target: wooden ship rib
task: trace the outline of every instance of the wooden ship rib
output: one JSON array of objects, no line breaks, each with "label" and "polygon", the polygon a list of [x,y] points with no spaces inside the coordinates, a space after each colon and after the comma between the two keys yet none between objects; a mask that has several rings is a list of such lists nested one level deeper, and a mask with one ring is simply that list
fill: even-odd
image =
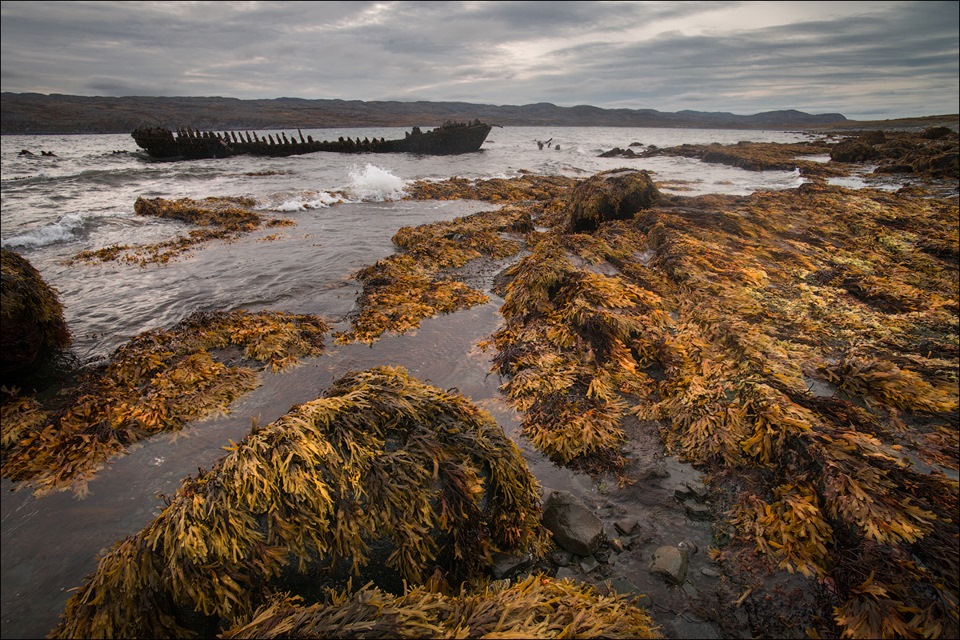
[{"label": "wooden ship rib", "polygon": [[447,122],[432,130],[424,132],[416,126],[401,139],[389,140],[373,138],[355,139],[341,137],[336,141],[317,141],[298,130],[298,136],[287,137],[286,133],[272,134],[262,137],[256,133],[229,131],[222,132],[200,131],[190,128],[179,128],[175,132],[162,127],[139,127],[131,133],[135,141],[150,157],[163,160],[223,158],[237,155],[282,156],[299,155],[323,151],[341,153],[411,153],[425,155],[454,155],[479,151],[492,126],[476,120],[470,123]]}]

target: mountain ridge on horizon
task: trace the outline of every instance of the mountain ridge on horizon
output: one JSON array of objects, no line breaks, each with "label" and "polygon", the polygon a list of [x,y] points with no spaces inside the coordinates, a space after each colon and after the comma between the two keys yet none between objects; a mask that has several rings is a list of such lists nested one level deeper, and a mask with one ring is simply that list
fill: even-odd
[{"label": "mountain ridge on horizon", "polygon": [[773,111],[749,115],[738,115],[726,112],[687,111],[672,113],[649,109],[608,109],[587,105],[564,107],[544,102],[521,105],[493,105],[462,102],[401,101],[371,101],[332,99],[309,99],[290,97],[249,100],[221,97],[96,97],[49,94],[4,92],[0,98],[0,134],[128,133],[140,125],[223,130],[251,129],[395,126],[436,126],[447,120],[480,120],[504,126],[734,127],[751,128],[762,126],[809,126],[848,122],[842,114],[808,114],[794,110]]},{"label": "mountain ridge on horizon", "polygon": [[147,96],[97,97],[51,94],[3,92],[0,96],[0,134],[75,134],[128,133],[139,126],[188,127],[204,130],[264,130],[298,128],[306,129],[391,126],[402,127],[435,127],[449,120],[460,121],[476,119],[501,126],[589,126],[731,128],[745,129],[768,128],[811,128],[842,127],[855,123],[839,113],[811,114],[792,109],[770,111],[747,115],[689,110],[672,113],[650,109],[604,108],[587,105],[564,107],[545,102],[522,105],[493,105],[462,102],[401,101],[373,101],[284,97],[252,100],[222,97],[151,97]]}]

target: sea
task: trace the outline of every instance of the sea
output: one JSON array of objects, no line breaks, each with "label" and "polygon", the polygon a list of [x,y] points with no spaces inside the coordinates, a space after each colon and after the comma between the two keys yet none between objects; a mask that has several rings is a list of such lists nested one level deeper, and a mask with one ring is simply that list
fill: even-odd
[{"label": "sea", "polygon": [[[345,329],[360,289],[354,273],[395,251],[390,239],[398,229],[494,209],[496,205],[474,201],[413,201],[404,199],[407,187],[415,180],[510,178],[526,173],[584,178],[601,171],[625,167],[649,170],[667,193],[747,195],[759,190],[793,189],[805,181],[798,171],[751,171],[679,157],[636,159],[598,157],[612,147],[643,149],[688,143],[799,142],[814,139],[817,134],[786,131],[689,129],[494,127],[479,152],[455,156],[318,153],[280,158],[241,156],[224,159],[160,162],[144,156],[129,135],[2,136],[0,245],[25,257],[58,292],[72,336],[71,356],[78,365],[100,363],[132,336],[158,327],[168,328],[200,310],[273,310],[322,315],[337,329]],[[241,439],[254,424],[267,424],[300,402],[310,401],[346,372],[384,364],[401,365],[420,379],[444,388],[455,388],[492,413],[520,447],[543,487],[571,490],[585,499],[598,496],[593,480],[550,464],[518,434],[519,419],[497,390],[501,381],[490,372],[491,355],[477,345],[498,327],[500,299],[493,295],[489,304],[425,321],[416,332],[387,336],[373,345],[328,346],[326,353],[282,374],[261,374],[261,387],[233,404],[228,414],[198,421],[181,432],[147,440],[101,470],[89,484],[85,498],[66,491],[38,497],[5,479],[0,484],[2,499],[2,638],[43,637],[53,629],[71,592],[95,568],[98,556],[151,521],[186,476],[213,465],[231,442]],[[188,226],[176,221],[140,217],[133,211],[136,198],[204,198],[213,196],[251,196],[264,217],[289,219],[297,224],[255,232],[236,240],[202,245],[166,265],[67,262],[77,252],[110,246],[155,243],[186,234]],[[303,130],[315,139],[403,137],[403,128]],[[856,176],[837,183],[856,188],[866,183]],[[674,475],[693,474],[675,463]]]}]

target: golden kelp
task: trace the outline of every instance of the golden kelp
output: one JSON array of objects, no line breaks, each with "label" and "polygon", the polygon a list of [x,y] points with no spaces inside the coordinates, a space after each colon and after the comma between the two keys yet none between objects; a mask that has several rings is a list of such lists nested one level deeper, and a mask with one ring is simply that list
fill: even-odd
[{"label": "golden kelp", "polygon": [[162,198],[149,199],[138,196],[134,206],[135,212],[139,215],[177,220],[202,228],[190,230],[187,235],[163,242],[140,246],[114,245],[100,249],[83,251],[72,258],[71,262],[119,261],[137,263],[142,266],[152,263],[166,263],[199,244],[219,239],[231,239],[253,231],[264,225],[268,227],[289,226],[296,223],[283,219],[272,219],[266,222],[251,209],[256,205],[255,199],[244,197],[209,197],[199,201],[188,198],[169,200]]},{"label": "golden kelp", "polygon": [[[927,178],[956,180],[960,175],[958,133],[944,127],[931,128],[929,135],[892,131],[854,131],[838,142],[823,140],[794,143],[778,143],[741,141],[734,145],[712,144],[685,144],[674,147],[649,149],[636,156],[641,158],[665,155],[696,158],[704,162],[724,164],[754,171],[773,170],[798,171],[805,176],[816,179],[848,175],[857,163],[870,162],[877,165],[873,173],[911,173]],[[826,163],[805,159],[805,155],[830,155],[831,162]]]},{"label": "golden kelp", "polygon": [[38,419],[39,406],[27,399],[12,399],[4,404],[2,475],[17,481],[30,481],[39,492],[73,487],[82,492],[85,481],[110,457],[126,449],[132,443],[158,432],[177,430],[190,421],[224,410],[234,399],[257,385],[256,374],[251,368],[231,366],[218,362],[213,352],[233,346],[242,348],[242,359],[261,362],[274,372],[297,363],[299,358],[320,354],[327,326],[320,318],[276,312],[251,313],[239,310],[227,313],[199,313],[170,330],[155,330],[139,335],[118,349],[104,369],[86,375],[65,406]]},{"label": "golden kelp", "polygon": [[221,638],[478,638],[662,638],[647,613],[621,594],[601,595],[589,584],[532,575],[509,587],[498,585],[450,596],[435,593],[424,587],[411,589],[401,596],[394,596],[369,585],[352,593],[328,591],[322,602],[305,607],[297,598],[279,594],[255,613],[251,619],[222,634]]},{"label": "golden kelp", "polygon": [[627,221],[603,221],[589,233],[569,234],[565,221],[555,216],[533,219],[554,229],[536,240],[532,255],[512,270],[502,311],[507,325],[494,336],[497,370],[510,377],[503,388],[526,413],[524,430],[559,461],[579,459],[602,431],[614,446],[624,412],[660,421],[667,447],[730,484],[730,525],[719,525],[736,539],[720,557],[721,561],[752,547],[779,567],[823,581],[834,589],[836,629],[821,630],[850,637],[955,636],[958,628],[958,484],[937,470],[925,474],[912,465],[917,459],[957,470],[958,374],[958,209],[956,198],[936,198],[915,188],[896,193],[808,184],[794,190],[735,196],[673,197]]},{"label": "golden kelp", "polygon": [[508,179],[469,180],[465,178],[452,178],[441,181],[416,181],[406,189],[410,199],[422,200],[427,199],[443,200],[464,199],[472,199],[490,202],[547,201],[563,196],[577,183],[576,179],[560,176],[543,176],[528,174]]},{"label": "golden kelp", "polygon": [[492,338],[499,352],[495,359],[496,371],[510,379],[501,388],[524,413],[523,431],[542,451],[563,464],[588,456],[616,465],[624,434],[619,424],[629,408],[626,396],[646,396],[655,383],[642,371],[640,342],[655,341],[669,319],[659,296],[616,275],[607,276],[573,264],[563,247],[576,248],[577,242],[565,243],[561,237],[551,237],[538,243],[531,254],[508,272],[511,282],[507,285],[502,313],[506,324]]},{"label": "golden kelp", "polygon": [[[889,193],[808,186],[795,191],[730,201],[715,217],[665,209],[647,218],[644,225],[658,254],[655,259],[679,286],[675,296],[682,296],[675,338],[687,358],[664,354],[660,404],[637,409],[669,421],[668,441],[689,459],[743,469],[742,475],[758,474],[753,490],[743,492],[732,516],[736,534],[788,569],[831,580],[841,596],[834,616],[845,636],[939,635],[957,627],[957,483],[940,474],[921,474],[911,468],[903,449],[924,457],[926,432],[957,421],[957,270],[910,240],[931,233],[956,237],[956,204],[894,196]],[[851,267],[865,274],[881,274],[892,293],[919,301],[907,307],[864,295],[835,271]],[[864,410],[840,397],[818,397],[806,391],[812,377],[837,384],[839,392],[871,403]],[[901,242],[875,242],[886,233],[888,221],[896,221]],[[940,454],[939,461],[957,469],[956,454],[948,461]]]},{"label": "golden kelp", "polygon": [[43,348],[62,349],[70,344],[70,335],[56,291],[45,282],[39,272],[22,256],[6,249],[0,249],[0,341],[0,373],[4,374],[31,364]]},{"label": "golden kelp", "polygon": [[297,406],[275,422],[245,437],[210,471],[185,481],[162,514],[140,533],[116,545],[71,600],[53,637],[189,637],[198,633],[196,614],[215,617],[222,630],[252,619],[257,608],[268,602],[276,585],[271,581],[290,567],[314,572],[346,562],[354,575],[366,564],[370,546],[385,542],[392,550],[386,564],[412,583],[420,583],[435,566],[442,566],[454,582],[475,577],[487,566],[494,551],[543,555],[548,536],[540,524],[540,490],[518,450],[490,416],[462,397],[418,382],[400,368],[383,367],[346,375],[317,400]]},{"label": "golden kelp", "polygon": [[421,266],[411,256],[400,254],[380,260],[375,264],[360,271],[356,276],[365,286],[358,300],[359,309],[352,321],[350,330],[337,335],[336,340],[338,344],[357,342],[372,344],[384,333],[390,331],[402,333],[418,327],[423,319],[485,303],[488,299],[486,295],[452,278],[442,276]]},{"label": "golden kelp", "polygon": [[[510,379],[501,387],[525,415],[522,429],[537,447],[558,462],[596,463],[601,467],[619,466],[623,461],[618,452],[625,436],[620,425],[629,408],[628,397],[646,397],[656,385],[642,370],[651,345],[663,341],[662,333],[670,320],[661,297],[644,287],[642,279],[634,284],[622,278],[620,269],[637,262],[636,252],[645,241],[625,221],[659,201],[660,195],[646,172],[618,171],[602,173],[578,184],[570,194],[564,219],[553,222],[561,230],[537,239],[532,253],[509,271],[501,311],[507,323],[492,338],[499,352],[495,360],[496,371]],[[603,228],[595,235],[577,232]]]},{"label": "golden kelp", "polygon": [[0,387],[0,391],[3,395],[3,399],[0,403],[0,447],[4,452],[17,443],[25,434],[38,429],[44,425],[48,417],[41,404],[31,397],[23,397],[19,395],[19,389],[14,388]]},{"label": "golden kelp", "polygon": [[520,208],[508,206],[499,211],[482,212],[448,221],[400,229],[391,240],[406,252],[390,256],[362,270],[355,276],[365,285],[358,301],[359,310],[352,321],[352,328],[337,337],[338,343],[357,342],[373,343],[386,331],[401,333],[417,327],[422,319],[485,303],[488,299],[486,295],[443,273],[482,257],[500,259],[516,254],[520,248],[520,243],[501,234],[526,232],[530,227],[529,214]]}]

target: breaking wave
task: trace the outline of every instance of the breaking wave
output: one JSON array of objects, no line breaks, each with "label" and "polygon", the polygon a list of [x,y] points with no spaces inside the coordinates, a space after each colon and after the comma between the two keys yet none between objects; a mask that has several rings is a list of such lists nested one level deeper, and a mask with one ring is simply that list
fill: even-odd
[{"label": "breaking wave", "polygon": [[406,195],[405,188],[406,184],[404,180],[386,170],[369,163],[362,168],[355,166],[351,168],[349,174],[350,182],[345,190],[348,194],[359,201],[372,202],[381,202],[401,199]]},{"label": "breaking wave", "polygon": [[67,214],[54,223],[49,225],[28,231],[22,234],[3,239],[0,243],[4,248],[33,248],[68,242],[75,241],[85,225],[85,220],[83,216],[76,214]]}]

